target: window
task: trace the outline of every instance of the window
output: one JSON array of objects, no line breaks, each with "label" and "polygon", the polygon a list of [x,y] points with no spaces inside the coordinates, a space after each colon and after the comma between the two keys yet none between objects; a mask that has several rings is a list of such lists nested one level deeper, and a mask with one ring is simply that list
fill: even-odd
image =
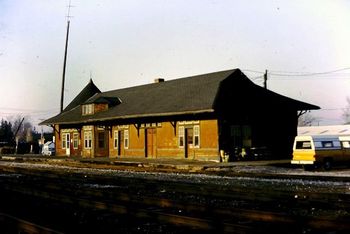
[{"label": "window", "polygon": [[73,147],[74,149],[78,149],[79,141],[79,134],[78,133],[74,133],[73,136]]},{"label": "window", "polygon": [[178,131],[180,132],[178,133],[179,139],[179,147],[182,148],[184,147],[184,127],[182,126],[180,126]]},{"label": "window", "polygon": [[296,149],[311,149],[311,142],[309,141],[297,141],[296,144]]},{"label": "window", "polygon": [[67,134],[65,132],[62,136],[62,149],[66,149],[67,137],[66,139]]},{"label": "window", "polygon": [[200,146],[200,128],[197,124],[197,126],[194,126],[194,138],[193,143],[194,141],[194,147],[199,148]]},{"label": "window", "polygon": [[151,123],[143,123],[139,125],[141,128],[145,128],[156,127],[161,127],[162,125],[162,124],[158,122],[155,122]]},{"label": "window", "polygon": [[124,130],[124,148],[127,149],[128,149],[129,145],[129,131],[128,130]]},{"label": "window", "polygon": [[342,147],[348,149],[350,148],[350,141],[342,141]]},{"label": "window", "polygon": [[333,142],[331,141],[322,141],[322,146],[325,148],[332,148],[333,146]]},{"label": "window", "polygon": [[250,147],[251,147],[251,139],[252,129],[250,125],[231,125],[230,128],[230,132],[232,144],[235,146]]},{"label": "window", "polygon": [[119,147],[119,135],[118,137],[119,132],[118,131],[114,131],[114,149],[118,149]]},{"label": "window", "polygon": [[192,146],[191,147],[193,146],[193,141],[194,137],[193,132],[193,128],[186,128],[185,131],[186,131],[187,139],[187,144]]},{"label": "window", "polygon": [[94,111],[93,104],[85,104],[87,105],[83,105],[82,108],[82,115],[92,115]]},{"label": "window", "polygon": [[105,133],[103,132],[98,132],[98,148],[105,148]]},{"label": "window", "polygon": [[322,143],[319,141],[315,141],[314,144],[316,149],[323,148]]},{"label": "window", "polygon": [[84,132],[84,148],[87,149],[91,149],[92,143],[92,133],[91,131],[88,131]]}]

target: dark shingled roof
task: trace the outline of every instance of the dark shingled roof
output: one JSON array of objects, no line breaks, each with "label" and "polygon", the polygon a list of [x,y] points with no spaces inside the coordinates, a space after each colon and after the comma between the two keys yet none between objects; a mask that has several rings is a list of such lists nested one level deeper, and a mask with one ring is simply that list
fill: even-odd
[{"label": "dark shingled roof", "polygon": [[113,106],[117,105],[121,103],[121,100],[117,97],[110,97],[98,95],[94,95],[86,101],[85,100],[84,104],[108,104],[109,106]]},{"label": "dark shingled roof", "polygon": [[[93,115],[82,116],[80,106],[81,102],[75,100],[83,93],[84,89],[62,113],[41,123],[42,124],[69,124],[95,122],[107,120],[149,117],[156,116],[167,116],[202,113],[214,113],[218,99],[219,93],[225,80],[230,80],[234,87],[233,88],[241,91],[248,86],[248,90],[255,93],[255,97],[261,95],[269,100],[276,99],[284,104],[296,110],[302,110],[319,109],[319,107],[295,100],[278,94],[256,85],[252,82],[238,69],[234,69],[184,78],[171,80],[163,82],[144,85],[122,89],[105,92],[96,92],[90,96],[89,100],[85,94],[85,103],[92,103],[99,100],[111,100],[116,97],[122,102],[114,106],[110,106],[107,111],[99,112]],[[238,100],[229,100],[231,104]],[[244,87],[238,87],[243,83]]]},{"label": "dark shingled roof", "polygon": [[68,111],[79,105],[80,105],[97,93],[101,93],[101,92],[93,82],[91,78],[90,81],[85,87],[73,100],[63,111],[64,112]]}]

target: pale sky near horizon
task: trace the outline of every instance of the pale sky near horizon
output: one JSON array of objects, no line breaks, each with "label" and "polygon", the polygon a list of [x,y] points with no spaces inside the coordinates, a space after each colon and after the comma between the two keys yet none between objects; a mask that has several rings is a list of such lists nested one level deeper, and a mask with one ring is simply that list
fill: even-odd
[{"label": "pale sky near horizon", "polygon": [[[88,82],[91,77],[101,91],[105,91],[150,83],[156,78],[162,77],[167,80],[230,69],[239,68],[257,84],[262,85],[262,74],[268,69],[268,89],[283,95],[320,106],[322,110],[310,112],[317,118],[320,125],[343,124],[342,111],[347,105],[346,98],[350,96],[350,1],[346,0],[273,0],[98,0],[72,0],[70,33],[69,40],[66,77],[65,106],[75,97]],[[0,118],[7,118],[18,114],[29,115],[35,124],[59,112],[65,38],[68,0],[0,0],[0,85],[1,89],[0,106]]]}]

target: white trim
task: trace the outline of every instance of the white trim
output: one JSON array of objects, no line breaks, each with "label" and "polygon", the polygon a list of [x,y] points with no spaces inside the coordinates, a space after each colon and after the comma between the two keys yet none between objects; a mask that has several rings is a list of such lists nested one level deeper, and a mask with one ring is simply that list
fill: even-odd
[{"label": "white trim", "polygon": [[67,143],[67,132],[62,133],[62,137],[61,135],[62,140],[61,145],[62,149],[66,149]]},{"label": "white trim", "polygon": [[128,141],[130,141],[129,138],[129,130],[124,130],[124,149],[128,149],[129,147],[130,142]]},{"label": "white trim", "polygon": [[[73,149],[78,149],[79,147],[79,133],[73,133],[73,145]],[[74,137],[77,136],[77,145],[75,148],[74,142],[75,138]]]},{"label": "white trim", "polygon": [[84,131],[84,149],[91,149],[92,147],[92,131]]},{"label": "white trim", "polygon": [[94,113],[94,104],[86,104],[82,105],[82,114],[83,116],[88,115],[93,115]]},{"label": "white trim", "polygon": [[[185,142],[185,130],[184,126],[179,126],[178,131],[178,144],[179,148],[184,148]],[[182,137],[182,141],[181,140]],[[182,146],[181,144],[182,143]]]},{"label": "white trim", "polygon": [[314,161],[299,160],[293,160],[292,159],[291,164],[310,164],[310,165],[314,164]]},{"label": "white trim", "polygon": [[[193,147],[196,148],[200,148],[200,126],[198,125],[194,125],[193,128]],[[198,145],[196,145],[196,141],[195,140],[197,136],[198,138]]]},{"label": "white trim", "polygon": [[[118,130],[114,130],[113,145],[114,149],[118,149],[119,147],[119,131]],[[117,145],[116,143],[117,140]]]}]

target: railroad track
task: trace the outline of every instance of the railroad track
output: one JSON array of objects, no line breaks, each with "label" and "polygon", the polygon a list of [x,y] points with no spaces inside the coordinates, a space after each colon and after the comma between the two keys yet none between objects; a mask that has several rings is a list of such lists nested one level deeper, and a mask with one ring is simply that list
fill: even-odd
[{"label": "railroad track", "polygon": [[[2,168],[3,175],[0,179],[2,185],[0,192],[6,200],[6,205],[3,199],[1,206],[6,211],[16,212],[25,217],[33,219],[33,223],[42,222],[44,212],[53,212],[51,217],[48,213],[43,221],[55,230],[69,232],[80,230],[91,231],[113,232],[117,230],[129,232],[139,232],[134,228],[147,229],[152,232],[168,232],[173,233],[182,230],[189,232],[217,232],[252,233],[281,230],[285,233],[308,232],[327,232],[332,231],[345,232],[350,230],[348,216],[339,214],[339,211],[350,210],[350,202],[349,195],[329,193],[316,194],[312,193],[299,193],[300,199],[288,191],[281,190],[273,191],[267,191],[262,188],[245,190],[238,187],[220,187],[209,185],[198,185],[191,183],[181,183],[135,178],[117,178],[113,177],[85,175],[77,173],[66,173],[41,170],[40,172],[26,169]],[[30,210],[22,213],[20,207],[25,207]],[[320,210],[324,212],[313,216],[310,212],[319,212]],[[61,218],[64,222],[56,223]],[[18,207],[13,211],[14,206]]]},{"label": "railroad track", "polygon": [[22,219],[14,216],[2,213],[0,213],[0,217],[1,231],[3,233],[31,233],[52,234],[62,234],[62,233],[46,227]]}]

